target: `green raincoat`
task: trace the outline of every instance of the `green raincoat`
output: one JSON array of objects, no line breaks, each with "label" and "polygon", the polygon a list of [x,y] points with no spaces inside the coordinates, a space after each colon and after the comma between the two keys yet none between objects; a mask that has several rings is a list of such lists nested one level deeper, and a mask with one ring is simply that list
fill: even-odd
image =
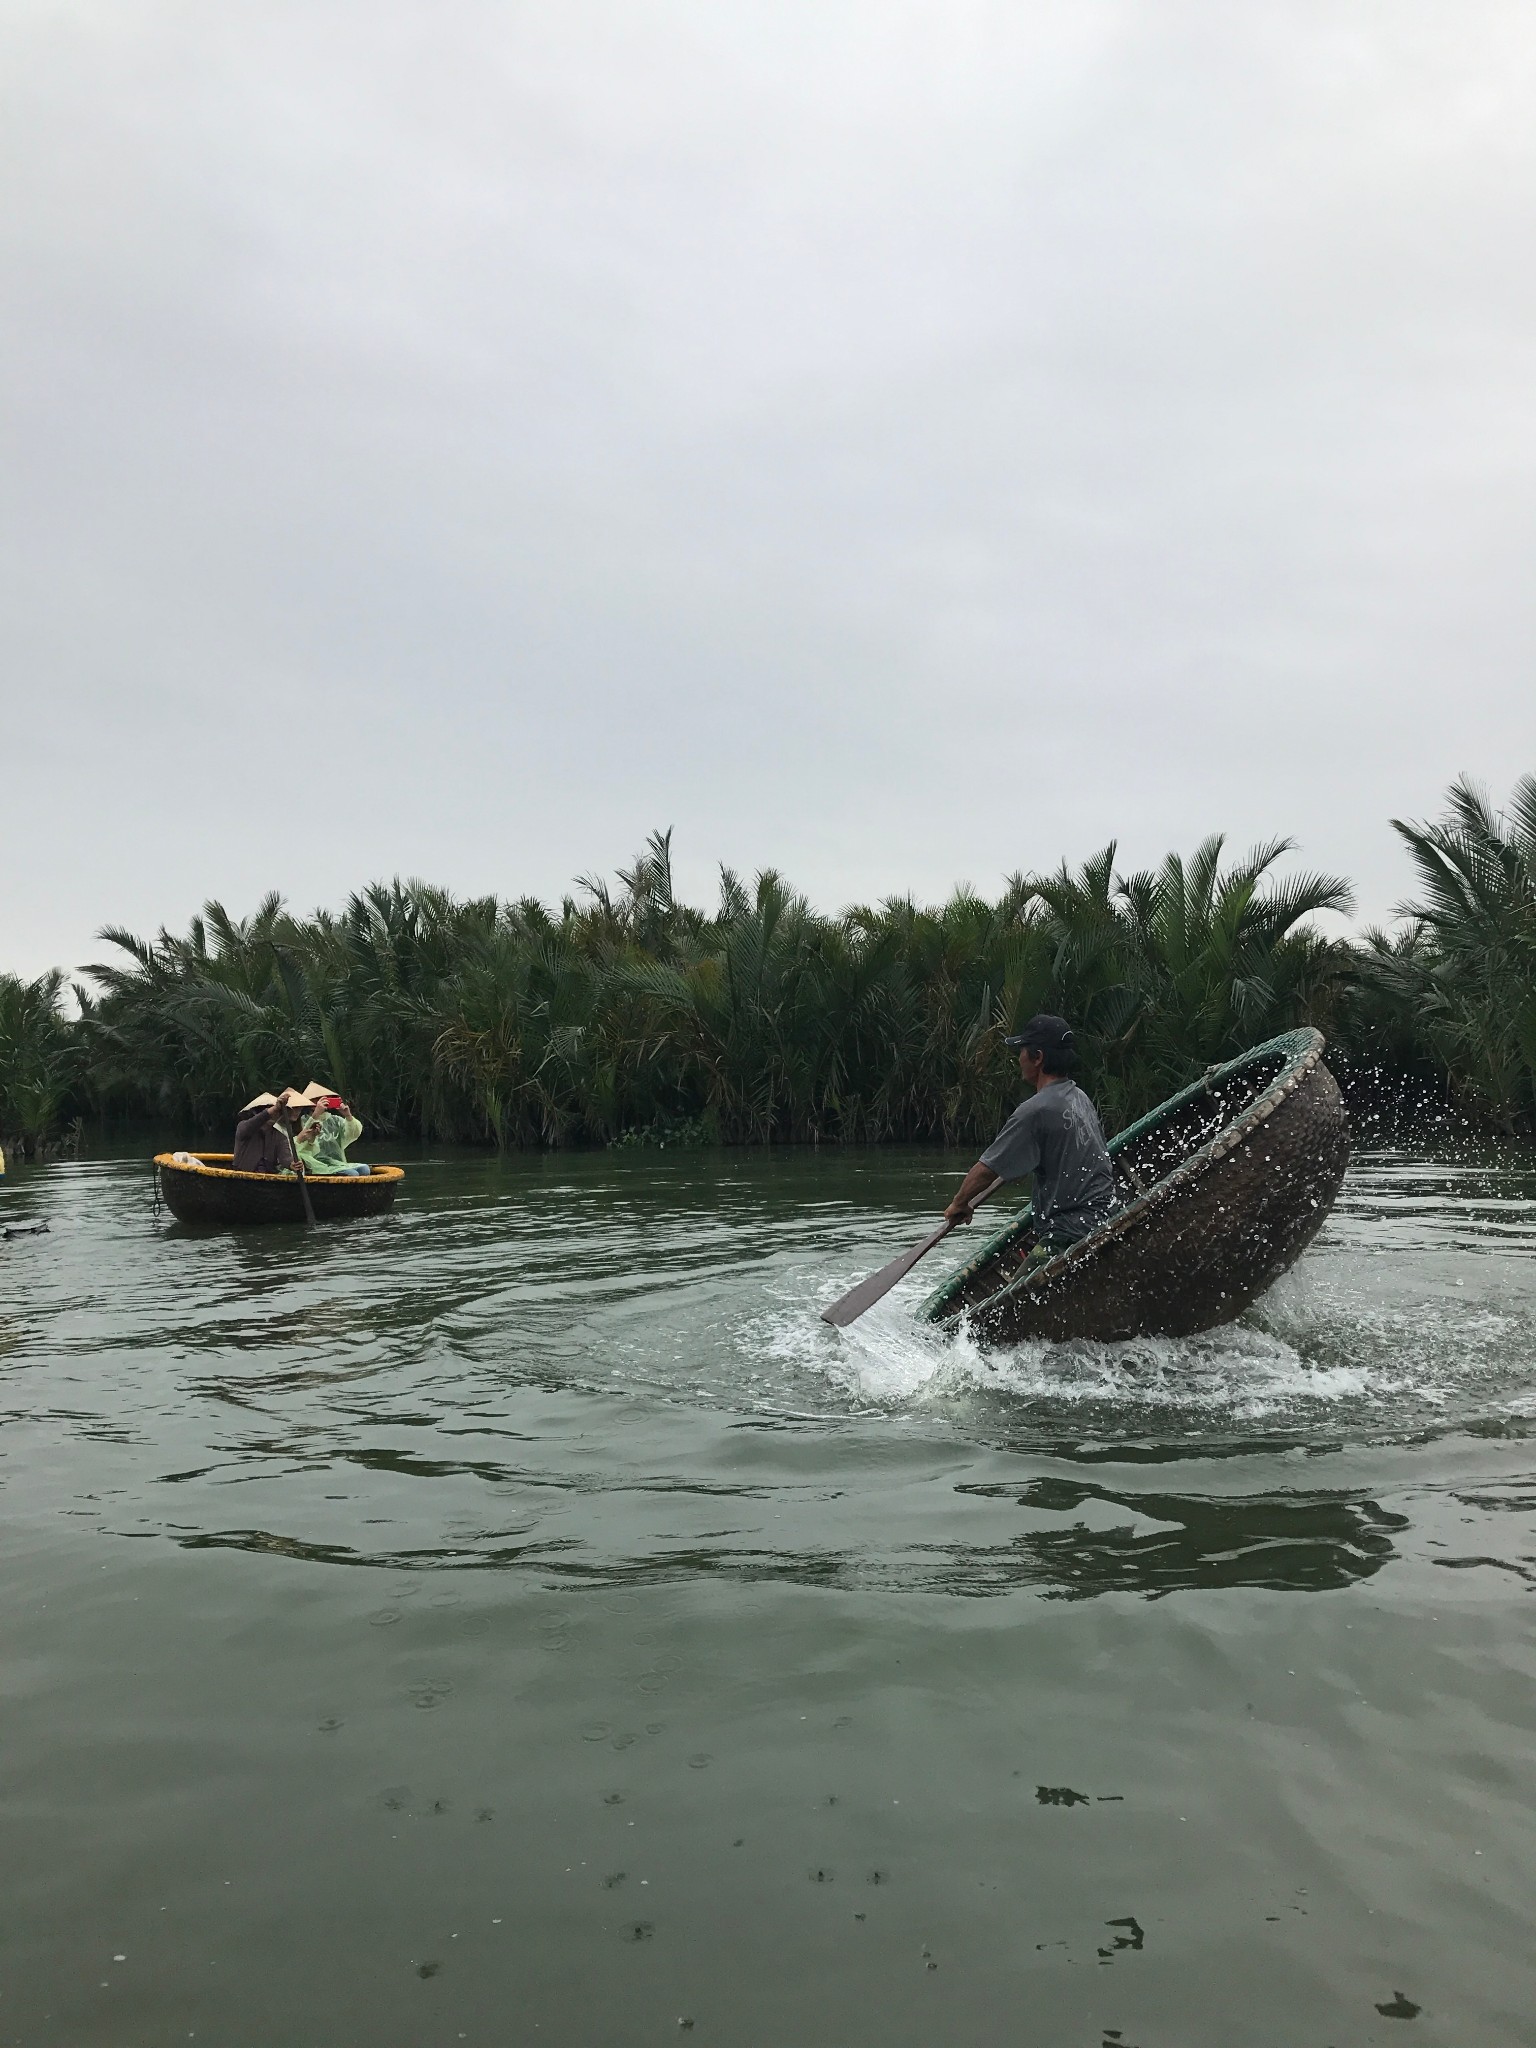
[{"label": "green raincoat", "polygon": [[339,1173],[349,1168],[345,1150],[362,1133],[362,1123],[355,1117],[324,1110],[319,1116],[317,1128],[304,1125],[296,1139],[296,1149],[306,1171],[319,1176]]}]

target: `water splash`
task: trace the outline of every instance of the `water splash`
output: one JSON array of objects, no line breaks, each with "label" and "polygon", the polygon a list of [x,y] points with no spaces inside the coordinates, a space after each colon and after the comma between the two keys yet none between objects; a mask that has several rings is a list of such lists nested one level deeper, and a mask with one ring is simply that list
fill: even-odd
[{"label": "water splash", "polygon": [[[815,1322],[802,1302],[761,1317],[741,1334],[795,1374],[817,1377],[856,1407],[1026,1429],[1088,1426],[1119,1439],[1150,1432],[1199,1437],[1274,1428],[1304,1434],[1397,1434],[1520,1420],[1536,1413],[1536,1209],[1518,1172],[1387,1159],[1356,1166],[1346,1198],[1320,1244],[1240,1322],[1187,1338],[1144,1337],[1115,1343],[1078,1340],[983,1348],[964,1325],[936,1328],[914,1319],[933,1275],[915,1275],[840,1336]],[[817,1307],[858,1275],[814,1275]]]}]

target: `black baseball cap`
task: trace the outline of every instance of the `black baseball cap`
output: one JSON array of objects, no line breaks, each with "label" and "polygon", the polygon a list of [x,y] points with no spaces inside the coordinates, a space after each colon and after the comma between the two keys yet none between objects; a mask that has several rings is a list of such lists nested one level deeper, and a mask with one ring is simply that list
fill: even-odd
[{"label": "black baseball cap", "polygon": [[1076,1047],[1072,1029],[1065,1019],[1057,1015],[1043,1013],[1035,1015],[1019,1032],[1004,1039],[1004,1044],[1010,1048],[1026,1047],[1042,1050],[1054,1049],[1071,1050]]}]

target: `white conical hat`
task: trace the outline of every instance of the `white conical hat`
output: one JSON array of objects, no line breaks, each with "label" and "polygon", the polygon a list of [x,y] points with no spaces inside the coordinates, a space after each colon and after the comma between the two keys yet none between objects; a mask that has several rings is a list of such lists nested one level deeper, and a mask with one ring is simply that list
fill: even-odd
[{"label": "white conical hat", "polygon": [[269,1091],[264,1091],[256,1096],[249,1102],[242,1106],[241,1114],[259,1107],[268,1107],[277,1105],[279,1098]]},{"label": "white conical hat", "polygon": [[327,1085],[312,1080],[302,1092],[302,1098],[307,1101],[312,1102],[318,1101],[330,1096],[339,1095],[339,1091]]}]

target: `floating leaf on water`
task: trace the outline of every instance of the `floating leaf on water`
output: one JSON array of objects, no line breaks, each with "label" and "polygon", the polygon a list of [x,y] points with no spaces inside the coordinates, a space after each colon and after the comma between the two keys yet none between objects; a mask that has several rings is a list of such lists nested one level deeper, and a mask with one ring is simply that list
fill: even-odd
[{"label": "floating leaf on water", "polygon": [[1376,2004],[1375,2008],[1379,2014],[1396,2019],[1408,2020],[1418,2016],[1422,2010],[1421,2006],[1407,1999],[1400,1990],[1395,1990],[1392,2001]]}]

